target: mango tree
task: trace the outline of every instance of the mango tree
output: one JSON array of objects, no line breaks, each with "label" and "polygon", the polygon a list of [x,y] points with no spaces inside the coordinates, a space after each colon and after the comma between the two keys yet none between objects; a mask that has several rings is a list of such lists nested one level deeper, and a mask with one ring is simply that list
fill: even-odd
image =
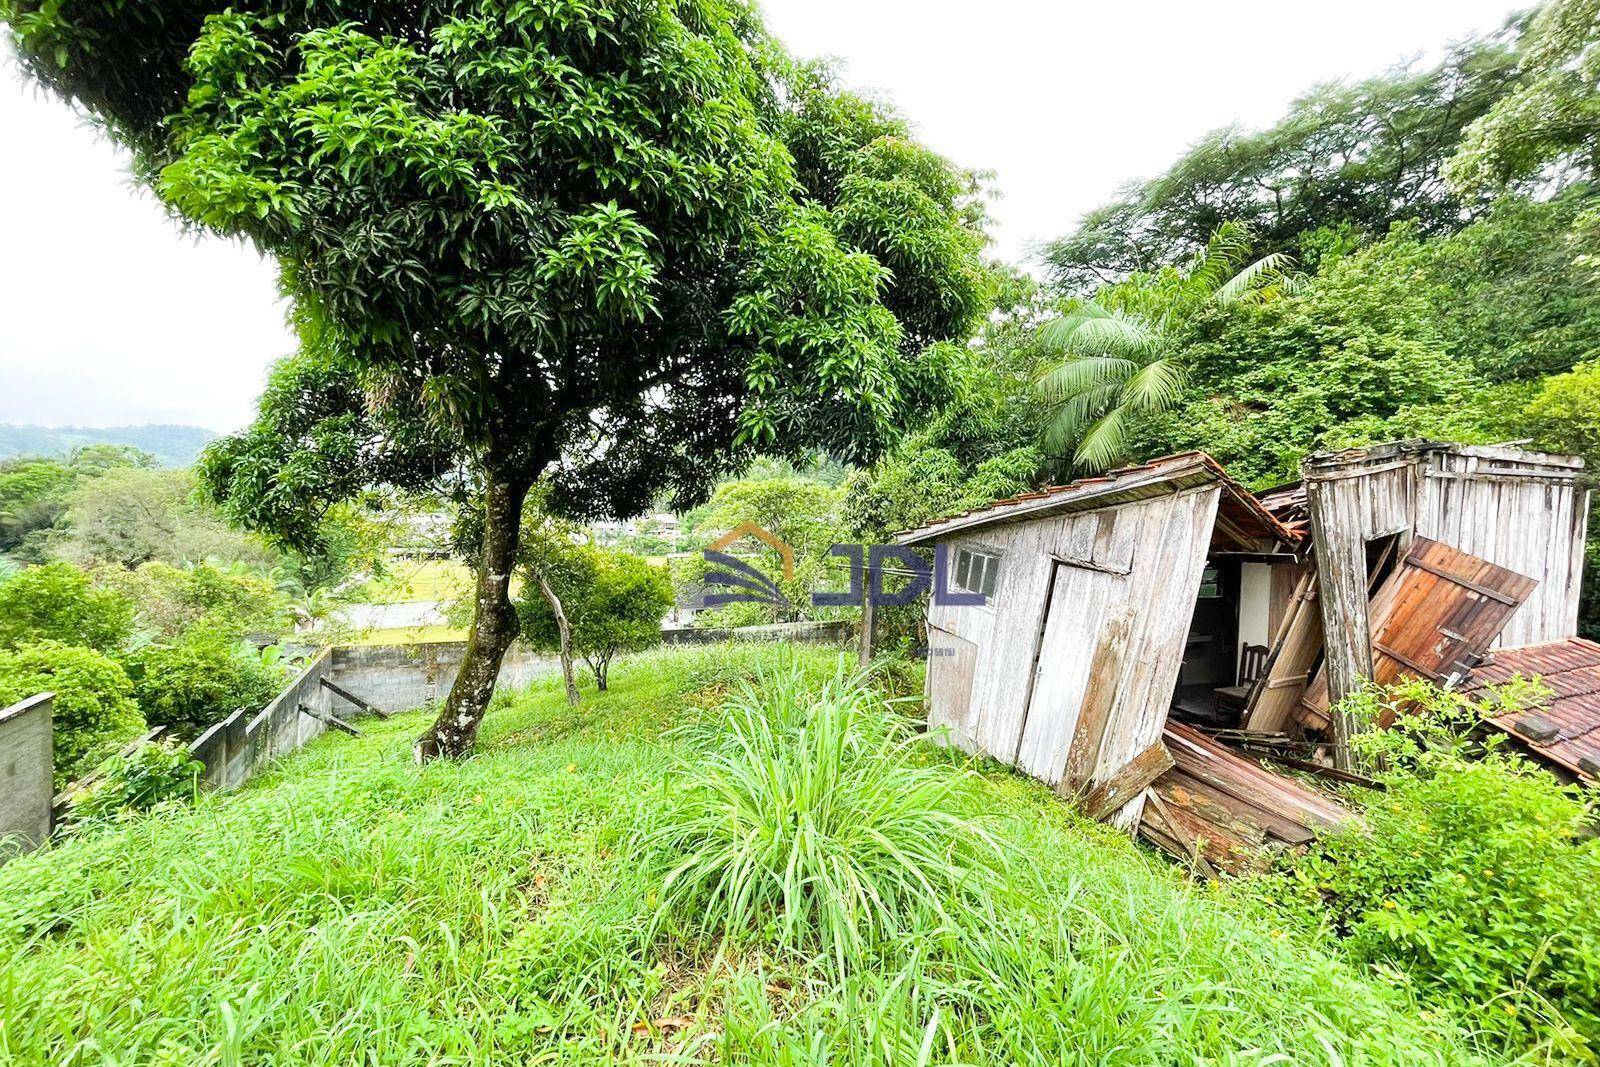
[{"label": "mango tree", "polygon": [[911,140],[902,120],[837,88],[823,70],[794,63],[765,31],[754,7],[736,0],[420,0],[403,4],[324,0],[261,0],[242,6],[203,0],[0,0],[21,63],[42,84],[81,107],[133,153],[135,173],[190,225],[251,241],[278,261],[304,349],[268,390],[258,425],[218,445],[205,465],[213,493],[237,519],[287,538],[308,538],[319,513],[371,485],[450,488],[482,517],[473,623],[464,663],[438,720],[417,742],[419,759],[470,751],[517,622],[509,591],[524,501],[538,479],[550,484],[552,507],[574,519],[638,513],[661,495],[692,503],[714,478],[758,449],[780,454],[818,448],[855,461],[876,455],[941,388],[941,365],[928,343],[964,336],[983,308],[981,212],[973,179]]}]

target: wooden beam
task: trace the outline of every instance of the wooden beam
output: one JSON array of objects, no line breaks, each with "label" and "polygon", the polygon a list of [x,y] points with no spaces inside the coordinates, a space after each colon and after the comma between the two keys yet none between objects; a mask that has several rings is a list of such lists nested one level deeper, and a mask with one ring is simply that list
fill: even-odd
[{"label": "wooden beam", "polygon": [[377,716],[382,719],[390,718],[390,714],[363,699],[325,677],[319,680],[321,685],[340,697],[361,709]]},{"label": "wooden beam", "polygon": [[362,736],[360,730],[336,716],[319,712],[305,703],[301,703],[297,706],[301,712],[321,721],[352,736]]},{"label": "wooden beam", "polygon": [[[1119,810],[1175,764],[1172,757],[1164,744],[1159,741],[1136,756],[1105,781],[1094,785],[1075,799],[1083,816],[1100,822]],[[1062,787],[1067,787],[1067,781],[1063,778]]]}]

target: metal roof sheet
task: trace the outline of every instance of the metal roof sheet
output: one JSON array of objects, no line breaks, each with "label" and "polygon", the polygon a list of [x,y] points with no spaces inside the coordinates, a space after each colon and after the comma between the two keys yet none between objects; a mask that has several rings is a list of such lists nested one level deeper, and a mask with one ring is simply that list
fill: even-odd
[{"label": "metal roof sheet", "polygon": [[901,544],[916,544],[997,524],[1022,521],[1066,511],[1085,510],[1144,498],[1190,485],[1216,482],[1224,486],[1223,504],[1219,511],[1234,525],[1261,537],[1294,546],[1304,535],[1281,522],[1209,455],[1196,450],[1157,458],[1100,475],[1021,494],[897,533],[894,538]]}]

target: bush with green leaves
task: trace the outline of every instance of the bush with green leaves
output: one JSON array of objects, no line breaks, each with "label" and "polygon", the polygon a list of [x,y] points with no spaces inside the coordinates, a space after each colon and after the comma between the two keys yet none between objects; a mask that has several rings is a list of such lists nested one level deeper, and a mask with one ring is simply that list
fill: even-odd
[{"label": "bush with green leaves", "polygon": [[970,817],[975,809],[969,776],[923,766],[911,749],[918,740],[862,675],[849,673],[842,658],[833,676],[818,686],[793,665],[739,686],[724,708],[726,719],[700,727],[696,754],[680,762],[682,781],[651,841],[668,869],[662,879],[657,923],[669,920],[707,936],[760,940],[801,956],[819,955],[836,973],[845,973],[871,949],[908,930],[919,916],[938,915],[1000,885],[993,873],[1004,864],[1000,846]]},{"label": "bush with green leaves", "polygon": [[1349,955],[1367,964],[1404,973],[1420,995],[1468,1016],[1476,1027],[1504,1042],[1509,1052],[1535,1046],[1563,1062],[1592,1062],[1600,1048],[1600,911],[1593,906],[1600,873],[1594,800],[1506,748],[1499,734],[1482,741],[1475,729],[1483,711],[1523,706],[1533,698],[1523,686],[1494,693],[1489,710],[1426,682],[1408,682],[1387,691],[1367,690],[1349,698],[1363,721],[1374,721],[1385,709],[1396,716],[1393,729],[1360,734],[1353,742],[1388,768],[1379,774],[1387,790],[1366,796],[1360,823],[1323,838],[1275,880],[1287,900],[1325,918]]},{"label": "bush with green leaves", "polygon": [[117,753],[99,766],[100,776],[70,793],[62,827],[66,833],[73,833],[127,819],[137,814],[156,810],[191,799],[196,795],[204,765],[189,755],[186,746],[175,738],[143,743],[127,754]]},{"label": "bush with green leaves", "polygon": [[106,656],[90,648],[70,646],[57,642],[43,642],[0,653],[0,708],[43,692],[55,693],[53,707],[55,783],[59,788],[147,729],[133,694],[133,686],[122,667]]},{"label": "bush with green leaves", "polygon": [[242,708],[253,711],[265,705],[283,687],[283,672],[268,656],[221,630],[194,626],[171,641],[149,644],[132,652],[125,660],[136,699],[148,722],[190,735]]},{"label": "bush with green leaves", "polygon": [[287,628],[289,619],[287,600],[271,580],[243,564],[212,560],[180,566],[154,560],[131,570],[110,566],[96,573],[103,585],[121,591],[136,603],[138,624],[157,640],[171,640],[196,624],[238,638],[253,634],[276,634]]},{"label": "bush with green leaves", "polygon": [[[607,689],[609,666],[619,653],[646,649],[661,642],[661,623],[674,601],[667,569],[622,549],[561,543],[527,534],[530,566],[541,571],[561,603],[570,628],[571,652],[583,658],[593,672],[598,690]],[[535,649],[554,652],[560,648],[560,633],[554,612],[531,573],[516,604],[523,638]]]},{"label": "bush with green leaves", "polygon": [[108,653],[118,649],[130,638],[134,623],[133,601],[116,591],[96,587],[88,573],[67,562],[56,562],[25,568],[0,581],[0,601],[5,607],[0,613],[0,649],[47,641],[90,647]]}]

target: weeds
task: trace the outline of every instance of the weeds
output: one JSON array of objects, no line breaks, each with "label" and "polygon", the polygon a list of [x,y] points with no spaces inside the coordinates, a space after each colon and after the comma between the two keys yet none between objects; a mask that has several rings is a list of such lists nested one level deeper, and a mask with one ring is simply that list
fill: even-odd
[{"label": "weeds", "polygon": [[873,947],[927,920],[951,921],[947,909],[999,891],[1005,882],[995,874],[1005,855],[988,832],[966,814],[974,808],[970,775],[918,764],[911,736],[864,677],[847,672],[842,662],[833,677],[815,687],[796,666],[741,683],[724,707],[724,717],[694,731],[702,741],[678,762],[683,782],[649,843],[674,864],[662,881],[657,923],[671,915],[703,934],[747,938],[759,935],[783,951],[806,954],[819,949],[836,975],[843,975]]},{"label": "weeds", "polygon": [[[417,769],[408,756],[423,713],[363,724],[364,737],[324,736],[235,795],[204,794],[192,807],[130,819],[0,866],[0,1063],[67,1067],[107,1064],[446,1065],[736,1062],[757,1064],[1358,1065],[1475,1063],[1466,1039],[1443,1012],[1424,1019],[1406,990],[1366,978],[1273,914],[1221,889],[1197,889],[1110,829],[1081,822],[1043,787],[908,741],[903,716],[871,696],[826,653],[728,648],[662,651],[619,663],[611,690],[568,710],[556,680],[505,698],[490,717],[476,758]],[[796,854],[812,873],[773,881],[771,857],[790,853],[725,837],[706,820],[755,802],[696,779],[741,780],[750,792],[824,827]],[[743,878],[761,898],[724,893],[719,917],[692,911],[688,887],[659,929],[661,878],[703,847],[710,858],[742,850],[767,876]],[[656,826],[681,802],[703,817],[676,863],[642,865],[637,827]],[[738,865],[715,861],[702,885],[736,886]],[[865,945],[840,964],[823,937]],[[819,891],[822,877],[845,890],[839,902]]]}]

